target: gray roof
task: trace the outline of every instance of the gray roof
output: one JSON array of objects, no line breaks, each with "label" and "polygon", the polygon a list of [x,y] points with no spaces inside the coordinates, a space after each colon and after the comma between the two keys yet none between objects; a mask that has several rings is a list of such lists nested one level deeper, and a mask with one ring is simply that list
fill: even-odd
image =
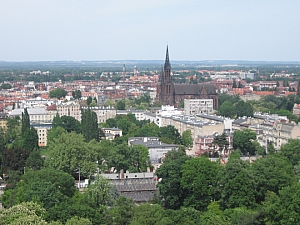
[{"label": "gray roof", "polygon": [[1,113],[0,111],[0,118],[5,118],[3,119],[7,118],[7,113]]},{"label": "gray roof", "polygon": [[[27,108],[28,114],[31,115],[47,115],[47,113],[45,109],[46,108]],[[21,116],[22,114],[23,111],[24,113],[24,109],[17,109],[13,110],[10,114],[10,116]]]},{"label": "gray roof", "polygon": [[244,118],[240,118],[238,119],[234,121],[233,120],[233,124],[241,124],[247,121],[248,120]]},{"label": "gray roof", "polygon": [[172,144],[168,144],[160,142],[161,141],[151,140],[146,142],[143,140],[137,140],[135,141],[130,141],[131,145],[143,145],[144,147],[151,148],[178,148],[178,145]]},{"label": "gray roof", "polygon": [[184,95],[190,95],[201,94],[203,88],[205,88],[208,95],[209,94],[217,94],[216,91],[215,87],[211,84],[174,84],[174,86],[175,94]]}]

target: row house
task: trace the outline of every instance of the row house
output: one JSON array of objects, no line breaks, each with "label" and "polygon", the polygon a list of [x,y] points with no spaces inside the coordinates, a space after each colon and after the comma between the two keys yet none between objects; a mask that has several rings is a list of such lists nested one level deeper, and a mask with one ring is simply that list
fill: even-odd
[{"label": "row house", "polygon": [[258,136],[258,141],[260,145],[266,148],[268,143],[273,143],[274,147],[276,150],[280,150],[281,147],[288,142],[289,139],[300,139],[300,128],[299,124],[291,123],[283,123],[279,121],[275,121],[274,124],[264,124],[260,125],[262,130],[262,134]]},{"label": "row house", "polygon": [[75,101],[71,101],[73,102],[68,102],[57,104],[56,108],[58,113],[60,117],[65,116],[70,116],[75,118],[76,120],[81,121],[81,111],[79,102]]},{"label": "row house", "polygon": [[[108,106],[109,107],[91,107],[90,109],[94,112],[96,113],[98,121],[98,123],[102,123],[106,122],[106,120],[111,118],[115,118],[117,110],[112,107]],[[88,109],[85,107],[81,108],[84,109]]]},{"label": "row house", "polygon": [[192,117],[182,116],[183,117],[177,116],[174,116],[170,117],[162,117],[162,126],[166,126],[171,125],[175,127],[179,132],[182,136],[183,131],[190,130],[191,132],[191,136],[193,140],[193,148],[186,154],[194,155],[197,150],[195,144],[196,140],[199,135],[213,135],[217,133],[222,134],[225,130],[225,124],[222,122],[210,122],[207,120],[194,120],[196,119]]}]

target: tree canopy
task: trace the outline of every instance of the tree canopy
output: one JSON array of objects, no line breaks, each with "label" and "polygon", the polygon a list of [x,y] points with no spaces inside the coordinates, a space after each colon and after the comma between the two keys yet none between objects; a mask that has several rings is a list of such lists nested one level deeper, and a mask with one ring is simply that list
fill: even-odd
[{"label": "tree canopy", "polygon": [[66,90],[65,92],[65,90],[60,88],[56,88],[49,92],[49,97],[52,98],[56,98],[60,99],[63,98],[68,94]]}]

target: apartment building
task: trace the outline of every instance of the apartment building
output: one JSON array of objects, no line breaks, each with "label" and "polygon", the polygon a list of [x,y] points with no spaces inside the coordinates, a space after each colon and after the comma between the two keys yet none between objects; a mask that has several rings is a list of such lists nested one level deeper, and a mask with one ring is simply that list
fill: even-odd
[{"label": "apartment building", "polygon": [[[51,114],[48,114],[47,110],[44,108],[27,108],[28,113],[30,120],[31,123],[50,123],[52,122],[55,115]],[[24,109],[15,109],[8,115],[11,117],[18,116],[21,118],[24,111]]]},{"label": "apartment building", "polygon": [[213,99],[184,99],[184,109],[185,115],[193,115],[201,113],[210,114],[214,113],[213,112]]},{"label": "apartment building", "polygon": [[72,101],[73,102],[68,102],[57,104],[56,108],[58,113],[60,117],[65,116],[70,116],[75,118],[76,120],[81,121],[81,113],[80,104],[78,102]]}]

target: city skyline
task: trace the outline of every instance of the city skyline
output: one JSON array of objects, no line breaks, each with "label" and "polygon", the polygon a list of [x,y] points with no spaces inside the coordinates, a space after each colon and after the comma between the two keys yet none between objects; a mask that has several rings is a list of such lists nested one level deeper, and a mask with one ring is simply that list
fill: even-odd
[{"label": "city skyline", "polygon": [[210,60],[237,60],[260,61],[300,61],[300,56],[297,51],[300,47],[298,39],[299,31],[298,27],[300,2],[295,0],[287,1],[236,1],[230,0],[226,1],[216,0],[211,1],[199,0],[168,0],[122,1],[92,0],[88,1],[70,0],[63,1],[51,0],[42,1],[34,0],[21,1],[14,0],[7,2],[2,2],[0,10],[0,27],[3,32],[0,36],[0,61],[49,61],[70,60],[78,61],[87,60],[91,61],[106,60],[160,60],[164,58],[165,49],[169,44],[170,60],[189,60],[193,61]]}]

